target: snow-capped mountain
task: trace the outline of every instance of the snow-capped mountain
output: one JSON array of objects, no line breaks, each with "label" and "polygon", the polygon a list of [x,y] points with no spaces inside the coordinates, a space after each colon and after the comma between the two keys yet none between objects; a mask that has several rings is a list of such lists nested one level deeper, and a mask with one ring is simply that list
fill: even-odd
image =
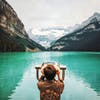
[{"label": "snow-capped mountain", "polygon": [[100,21],[100,13],[96,13],[98,12],[95,13],[85,21],[83,22],[81,26],[85,26],[96,21]]},{"label": "snow-capped mountain", "polygon": [[71,31],[70,28],[58,27],[51,27],[47,28],[43,28],[39,29],[41,28],[37,29],[30,29],[28,32],[29,37],[33,40],[34,40],[38,43],[47,48],[50,47],[51,43],[52,42],[53,42],[60,38],[66,34],[67,34]]},{"label": "snow-capped mountain", "polygon": [[77,25],[79,26],[75,28],[77,29],[75,29],[70,33],[62,37],[56,41],[52,43],[52,45],[49,49],[49,50],[53,50],[68,51],[100,51],[100,44],[99,46],[100,42],[100,14],[98,13],[94,13],[93,16],[89,17],[88,20],[84,21],[81,25]]},{"label": "snow-capped mountain", "polygon": [[[83,24],[77,25],[78,26],[74,27],[74,30],[72,32],[82,29],[88,25],[94,23],[95,22],[99,22],[100,20],[100,13],[95,12],[93,15],[83,22],[81,23]],[[93,28],[95,27],[90,27]]]},{"label": "snow-capped mountain", "polygon": [[[34,29],[30,29],[28,32],[29,37],[46,48],[48,48],[50,50],[58,50],[58,49],[52,49],[55,48],[59,48],[60,51],[61,50],[73,50],[71,49],[76,50],[82,50],[82,49],[86,50],[88,47],[87,51],[88,50],[92,50],[92,45],[91,43],[96,44],[92,42],[96,40],[94,39],[98,39],[99,34],[97,33],[99,33],[100,23],[100,14],[98,13],[94,13],[93,15],[79,25],[80,24],[77,24],[72,27],[56,27],[42,28]],[[88,44],[91,46],[90,49],[88,45]],[[85,46],[86,44],[86,48],[85,49]],[[76,47],[77,44],[77,49]],[[96,34],[96,38],[95,36]],[[82,46],[83,44],[83,48]],[[87,39],[89,40],[86,40]],[[96,47],[95,48],[96,50]]]}]

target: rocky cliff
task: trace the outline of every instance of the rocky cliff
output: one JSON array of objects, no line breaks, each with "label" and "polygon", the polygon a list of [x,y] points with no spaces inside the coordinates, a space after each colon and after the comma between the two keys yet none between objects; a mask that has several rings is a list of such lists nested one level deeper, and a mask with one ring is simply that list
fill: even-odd
[{"label": "rocky cliff", "polygon": [[89,19],[85,21],[78,27],[72,32],[67,35],[66,35],[59,39],[55,42],[52,45],[49,49],[49,50],[60,51],[100,51],[100,15],[99,13],[95,13],[94,15],[89,18]]},{"label": "rocky cliff", "polygon": [[7,0],[0,0],[0,52],[17,51],[26,51],[26,50],[30,51],[45,50],[45,48],[38,44],[34,41],[30,39],[29,38],[24,28],[24,26],[20,19],[18,17],[16,13],[13,9],[6,1]]}]

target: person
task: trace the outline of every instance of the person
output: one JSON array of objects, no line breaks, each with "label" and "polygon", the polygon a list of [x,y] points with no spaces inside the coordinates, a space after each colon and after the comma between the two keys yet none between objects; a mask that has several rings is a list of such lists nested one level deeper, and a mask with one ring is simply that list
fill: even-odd
[{"label": "person", "polygon": [[45,77],[44,72],[44,68],[48,66],[49,65],[54,66],[56,70],[56,75],[58,76],[58,80],[61,80],[60,75],[60,65],[56,63],[53,64],[43,63],[41,67],[41,75],[42,73],[41,77]]},{"label": "person", "polygon": [[41,77],[40,78],[39,82],[37,84],[40,91],[40,100],[60,100],[60,98],[64,88],[64,84],[63,81],[59,80],[56,80],[55,78],[56,74],[56,70],[54,66],[49,64],[50,65],[48,65],[43,69],[44,71],[45,78]]}]

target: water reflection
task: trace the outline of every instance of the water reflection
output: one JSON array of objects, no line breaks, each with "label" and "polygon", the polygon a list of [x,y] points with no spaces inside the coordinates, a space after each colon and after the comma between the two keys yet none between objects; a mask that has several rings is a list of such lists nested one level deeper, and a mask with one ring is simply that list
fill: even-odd
[{"label": "water reflection", "polygon": [[37,81],[35,76],[36,76],[35,70],[33,66],[32,68],[29,68],[24,74],[21,81],[19,82],[19,86],[15,87],[17,88],[15,89],[13,95],[12,93],[10,97],[9,95],[10,100],[39,100],[39,92],[37,88]]},{"label": "water reflection", "polygon": [[69,52],[62,53],[64,52],[58,52],[57,56],[56,53],[54,55],[56,56],[52,56],[51,59],[55,61],[60,62],[60,63],[68,66],[69,71],[70,71],[76,75],[78,77],[84,78],[83,79],[85,82],[90,84],[91,88],[93,88],[97,93],[98,96],[100,93],[100,53],[95,52],[97,53],[92,52],[94,53],[91,52],[91,53],[84,52],[84,53],[79,52],[81,53],[77,52],[79,53],[71,52],[67,53]]},{"label": "water reflection", "polygon": [[100,100],[100,96],[98,96],[100,91],[100,53],[88,53],[70,52],[42,52],[38,53],[0,53],[0,100],[8,100],[8,98],[11,100],[39,100],[39,91],[37,88],[36,72],[34,67],[36,66],[34,65],[40,64],[43,62],[51,61],[55,61],[59,62],[64,65],[67,65],[68,69],[66,72],[65,81],[65,86],[64,91],[62,95],[62,100]]},{"label": "water reflection", "polygon": [[28,59],[23,57],[25,56],[27,57],[26,54],[22,53],[0,53],[0,100],[8,100],[8,96],[11,94],[12,94],[13,91],[11,91],[15,89],[17,84],[22,78],[24,72],[26,68],[31,62],[32,61],[28,61],[26,60]]},{"label": "water reflection", "polygon": [[68,76],[66,78],[65,83],[66,83],[64,92],[62,96],[62,100],[100,100],[100,98],[98,95],[97,97],[97,92],[95,91],[91,88],[89,83],[84,82],[84,79],[78,77],[73,74],[74,73],[69,72]]},{"label": "water reflection", "polygon": [[[62,95],[62,100],[100,100],[100,97],[98,96],[97,95],[96,91],[95,91],[91,88],[89,84],[84,82],[83,79],[79,78],[69,71],[66,75],[67,77],[65,79],[65,86],[64,91]],[[32,67],[28,69],[24,74],[22,79],[19,84],[14,91],[14,93],[9,96],[10,100],[39,100],[39,90],[37,88],[37,83],[34,67]]]}]

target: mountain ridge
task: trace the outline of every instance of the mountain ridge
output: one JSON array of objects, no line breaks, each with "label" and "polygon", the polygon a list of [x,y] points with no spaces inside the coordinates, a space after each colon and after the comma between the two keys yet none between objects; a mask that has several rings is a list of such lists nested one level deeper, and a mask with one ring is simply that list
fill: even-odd
[{"label": "mountain ridge", "polygon": [[16,13],[12,7],[8,4],[6,0],[0,0],[0,52],[5,52],[20,51],[26,51],[28,47],[28,51],[36,51],[36,49],[41,50],[45,50],[45,48],[39,44],[29,38],[24,27],[24,25],[18,17]]},{"label": "mountain ridge", "polygon": [[[95,14],[87,19],[89,20],[84,21],[81,25],[72,32],[71,33],[64,36],[59,39],[55,42],[54,42],[50,48],[48,48],[48,50],[59,51],[100,51],[100,46],[96,44],[99,43],[100,43],[100,33],[99,35],[100,31],[100,19],[99,21],[100,17],[100,14],[98,13],[93,13]],[[97,19],[98,17],[98,21]],[[92,46],[93,45],[95,46]]]}]

